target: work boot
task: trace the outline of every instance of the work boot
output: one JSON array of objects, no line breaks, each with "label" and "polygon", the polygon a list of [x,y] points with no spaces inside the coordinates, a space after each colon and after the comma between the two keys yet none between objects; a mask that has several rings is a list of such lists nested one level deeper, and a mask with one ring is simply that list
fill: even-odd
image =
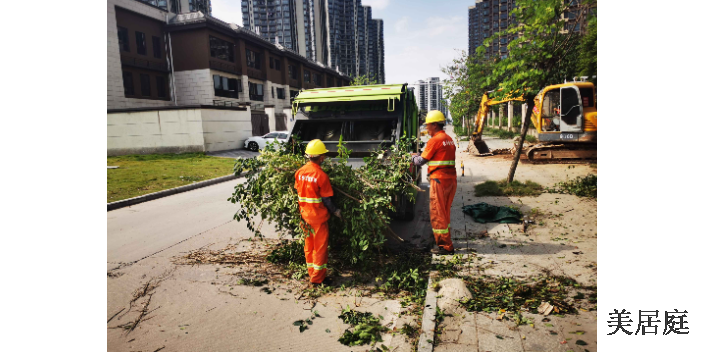
[{"label": "work boot", "polygon": [[449,251],[441,247],[436,247],[438,248],[434,248],[429,251],[433,254],[438,255],[452,255],[455,253],[453,249],[453,251]]},{"label": "work boot", "polygon": [[312,287],[320,287],[321,285],[328,286],[333,286],[333,280],[330,278],[326,277],[323,281],[322,283],[311,283]]}]

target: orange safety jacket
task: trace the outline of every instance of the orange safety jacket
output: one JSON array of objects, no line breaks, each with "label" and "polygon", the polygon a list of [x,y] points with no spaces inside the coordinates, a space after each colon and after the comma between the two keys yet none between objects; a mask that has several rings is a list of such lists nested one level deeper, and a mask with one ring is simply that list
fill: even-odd
[{"label": "orange safety jacket", "polygon": [[326,222],[330,217],[330,213],[324,205],[322,201],[322,197],[333,197],[333,191],[327,174],[322,170],[320,166],[312,162],[308,162],[295,173],[295,187],[298,193],[298,201],[302,217],[308,224],[318,224]]},{"label": "orange safety jacket", "polygon": [[444,131],[439,131],[429,140],[426,147],[421,156],[424,159],[428,160],[428,178],[456,178],[457,176],[455,165],[455,155],[456,147],[454,142],[451,137],[447,135]]}]

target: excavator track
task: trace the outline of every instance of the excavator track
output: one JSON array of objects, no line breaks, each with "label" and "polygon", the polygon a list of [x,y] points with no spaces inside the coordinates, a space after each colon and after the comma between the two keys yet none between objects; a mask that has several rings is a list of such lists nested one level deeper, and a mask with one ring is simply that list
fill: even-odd
[{"label": "excavator track", "polygon": [[592,143],[576,142],[574,143],[542,143],[531,146],[524,152],[527,158],[522,160],[524,162],[535,164],[581,163],[597,161],[597,143]]}]

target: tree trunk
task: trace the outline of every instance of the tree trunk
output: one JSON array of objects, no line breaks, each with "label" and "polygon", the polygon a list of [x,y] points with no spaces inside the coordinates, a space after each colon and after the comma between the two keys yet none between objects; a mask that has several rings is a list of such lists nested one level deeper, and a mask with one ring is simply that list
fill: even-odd
[{"label": "tree trunk", "polygon": [[513,181],[515,173],[522,151],[523,144],[528,130],[528,127],[531,122],[530,118],[534,105],[533,99],[528,99],[527,106],[528,110],[526,116],[525,121],[522,122],[521,131],[519,142],[514,155],[513,161],[508,174],[507,181],[509,184]]}]

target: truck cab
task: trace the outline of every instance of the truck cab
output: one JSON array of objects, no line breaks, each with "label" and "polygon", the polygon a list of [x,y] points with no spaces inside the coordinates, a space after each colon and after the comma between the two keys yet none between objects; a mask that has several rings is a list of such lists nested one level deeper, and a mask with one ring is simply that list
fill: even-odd
[{"label": "truck cab", "polygon": [[[341,87],[304,90],[293,100],[293,110],[294,120],[288,137],[296,136],[303,145],[314,139],[320,139],[330,151],[329,155],[334,158],[340,138],[346,143],[346,148],[353,150],[347,163],[353,167],[358,167],[364,164],[363,158],[371,155],[373,151],[395,145],[403,137],[417,138],[419,134],[418,111],[413,90],[404,83],[394,85],[374,85]],[[394,201],[396,210],[395,217],[405,219],[413,219],[414,206],[402,195],[398,195]],[[410,164],[410,173],[419,183],[420,169]],[[415,144],[410,152],[420,152],[421,145]]]}]

